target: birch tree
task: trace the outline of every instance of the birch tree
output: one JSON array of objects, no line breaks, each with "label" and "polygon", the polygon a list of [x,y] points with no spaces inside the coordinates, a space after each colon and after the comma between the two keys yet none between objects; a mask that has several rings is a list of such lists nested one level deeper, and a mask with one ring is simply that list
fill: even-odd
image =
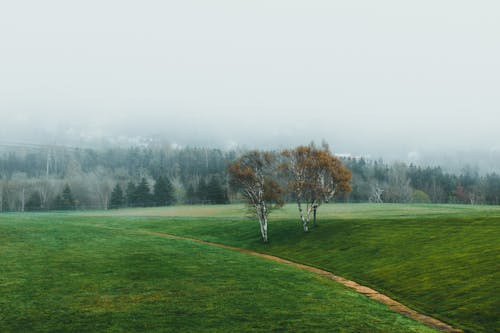
[{"label": "birch tree", "polygon": [[[304,232],[308,232],[312,216],[314,226],[316,223],[317,208],[323,203],[330,201],[336,194],[351,191],[350,181],[352,176],[351,172],[347,169],[337,157],[333,156],[326,145],[320,149],[312,144],[308,146],[300,146],[290,150],[286,150],[281,153],[286,160],[279,166],[288,179],[288,187],[291,191],[297,204],[300,218],[303,226]],[[302,205],[305,204],[305,212]]]},{"label": "birch tree", "polygon": [[284,202],[282,199],[283,191],[279,184],[271,177],[273,170],[273,158],[271,154],[255,150],[247,153],[242,156],[229,166],[228,171],[231,186],[242,193],[253,213],[255,214],[259,221],[262,238],[264,242],[268,242],[268,215],[272,209],[282,206]]}]

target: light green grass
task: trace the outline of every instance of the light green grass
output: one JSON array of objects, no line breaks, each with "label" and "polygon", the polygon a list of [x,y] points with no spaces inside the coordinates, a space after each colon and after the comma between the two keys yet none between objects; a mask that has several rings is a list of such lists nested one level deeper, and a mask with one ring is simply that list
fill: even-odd
[{"label": "light green grass", "polygon": [[[214,218],[167,218],[161,217],[146,219],[109,220],[105,222],[126,228],[141,228],[169,232],[269,253],[322,268],[385,292],[405,304],[469,331],[478,332],[498,332],[500,325],[500,298],[497,293],[500,288],[500,207],[451,205],[375,205],[363,204],[345,205],[322,205],[319,214],[319,226],[308,234],[303,233],[296,217],[295,207],[291,205],[271,216],[270,225],[270,243],[266,245],[260,242],[257,221],[242,218],[245,210],[240,206],[240,213],[234,216],[238,206],[220,206]],[[182,208],[157,209],[158,216],[179,215]],[[184,214],[196,216],[198,207],[190,207]],[[135,214],[142,214],[140,209]]]},{"label": "light green grass", "polygon": [[[488,215],[500,216],[500,206],[445,205],[443,204],[325,204],[320,206],[318,213],[319,219],[338,218],[345,218],[352,219],[356,218],[371,219],[401,217],[429,217],[460,216],[465,215],[469,216],[476,215],[483,216]],[[237,204],[230,205],[190,205],[163,207],[141,208],[132,208],[102,211],[67,212],[62,214],[93,216],[133,216],[144,217],[148,216],[155,217],[207,217],[230,218],[244,218],[247,214],[247,210],[243,205]],[[293,204],[287,204],[281,209],[273,211],[270,216],[271,219],[295,219],[297,216],[297,207]]]},{"label": "light green grass", "polygon": [[[134,229],[150,225],[166,227],[182,223],[185,233],[192,221],[194,229],[199,223],[216,224],[216,220],[195,223],[193,219],[176,220],[152,218],[96,217],[76,216],[65,214],[39,214],[27,215],[7,214],[0,217],[0,332],[429,332],[433,330],[392,312],[388,308],[331,281],[292,267],[228,250],[191,242],[138,233]],[[234,223],[248,225],[240,220]]]}]

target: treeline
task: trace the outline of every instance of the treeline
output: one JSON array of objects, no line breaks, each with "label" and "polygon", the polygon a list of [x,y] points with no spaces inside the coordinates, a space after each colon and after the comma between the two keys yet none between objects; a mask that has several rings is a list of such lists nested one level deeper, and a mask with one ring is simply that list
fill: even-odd
[{"label": "treeline", "polygon": [[380,161],[369,161],[362,159],[348,159],[343,162],[353,172],[352,185],[353,191],[346,197],[340,199],[355,202],[378,202],[401,203],[442,203],[465,204],[485,204],[496,205],[500,204],[500,175],[496,173],[481,175],[478,170],[471,167],[465,167],[460,174],[453,174],[445,172],[441,167],[423,167],[401,163],[387,164]]},{"label": "treeline", "polygon": [[[225,151],[217,149],[191,148],[173,149],[169,147],[96,149],[73,149],[58,147],[20,147],[6,149],[0,153],[0,211],[54,210],[65,209],[102,209],[126,207],[164,206],[174,204],[222,204],[241,200],[228,188],[227,166],[241,155],[241,151]],[[352,172],[352,192],[339,196],[334,200],[341,202],[455,203],[470,204],[500,204],[500,176],[496,173],[482,175],[475,169],[468,167],[458,174],[447,173],[441,167],[422,167],[398,163],[390,164],[357,158],[347,158],[342,161]]]},{"label": "treeline", "polygon": [[235,159],[237,152],[233,151],[226,152],[218,149],[192,148],[174,149],[167,147],[96,150],[92,149],[71,149],[58,147],[22,148],[0,153],[0,211],[51,210],[78,209],[103,209],[125,207],[163,206],[174,204],[224,204],[229,202],[226,169],[229,162]]}]

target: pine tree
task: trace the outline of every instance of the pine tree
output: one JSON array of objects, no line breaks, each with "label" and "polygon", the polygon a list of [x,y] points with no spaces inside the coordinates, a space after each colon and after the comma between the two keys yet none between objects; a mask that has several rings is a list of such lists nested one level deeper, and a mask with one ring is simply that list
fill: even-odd
[{"label": "pine tree", "polygon": [[153,200],[156,206],[166,206],[171,205],[175,202],[173,185],[167,177],[160,176],[156,182],[154,186]]},{"label": "pine tree", "polygon": [[151,206],[152,204],[153,199],[151,194],[149,185],[146,179],[143,177],[138,185],[137,185],[135,193],[137,202],[136,202],[139,206],[146,207]]},{"label": "pine tree", "polygon": [[199,201],[199,202],[203,204],[207,202],[208,198],[208,190],[207,185],[204,179],[202,178],[199,183],[198,185],[197,194],[197,198]]},{"label": "pine tree", "polygon": [[206,189],[207,187],[207,199],[209,203],[216,204],[224,204],[228,203],[228,200],[227,193],[223,187],[218,179],[214,176],[213,175],[208,183]]},{"label": "pine tree", "polygon": [[41,210],[42,208],[42,204],[40,196],[40,194],[38,191],[34,191],[29,197],[27,201],[25,206],[25,210],[30,211],[34,211]]},{"label": "pine tree", "polygon": [[109,208],[120,208],[124,206],[125,202],[124,194],[122,189],[120,185],[116,184],[112,191],[110,201]]},{"label": "pine tree", "polygon": [[61,210],[68,210],[75,209],[76,204],[74,199],[70,188],[68,184],[66,184],[61,194],[57,196],[56,197],[54,201],[55,208]]},{"label": "pine tree", "polygon": [[131,180],[127,185],[125,196],[126,204],[127,207],[133,207],[137,205],[136,186]]},{"label": "pine tree", "polygon": [[194,188],[192,184],[189,184],[186,190],[185,197],[185,203],[190,204],[192,204],[196,202],[197,201],[196,197],[196,193]]}]

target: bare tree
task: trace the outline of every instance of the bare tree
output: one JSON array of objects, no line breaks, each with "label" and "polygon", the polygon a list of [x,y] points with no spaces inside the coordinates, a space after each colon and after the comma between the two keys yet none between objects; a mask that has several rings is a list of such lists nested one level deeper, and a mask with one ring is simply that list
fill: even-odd
[{"label": "bare tree", "polygon": [[371,185],[371,193],[369,199],[370,202],[381,203],[383,203],[382,196],[384,189],[377,183]]},{"label": "bare tree", "polygon": [[107,210],[109,206],[109,202],[113,185],[112,175],[107,170],[102,167],[98,167],[93,173],[88,176],[92,180],[93,184],[93,190],[96,196],[99,200],[99,205],[102,209]]},{"label": "bare tree", "polygon": [[11,177],[10,186],[13,191],[17,193],[17,202],[13,202],[15,204],[17,203],[17,210],[24,212],[25,208],[26,198],[26,189],[29,185],[29,180],[26,173],[22,172],[15,172]]},{"label": "bare tree", "polygon": [[402,163],[395,163],[393,167],[389,170],[389,179],[387,188],[384,194],[384,196],[387,200],[391,202],[406,203],[411,202],[412,198],[413,190],[410,184],[410,180],[407,175],[407,166]]},{"label": "bare tree", "polygon": [[282,206],[284,203],[282,199],[283,191],[278,183],[272,179],[271,175],[273,167],[273,158],[271,154],[255,150],[245,154],[228,167],[228,171],[230,178],[230,183],[233,188],[240,191],[259,221],[262,238],[264,242],[268,242],[268,215],[272,209]]},{"label": "bare tree", "polygon": [[[316,222],[317,209],[323,202],[328,202],[338,193],[351,191],[350,181],[352,176],[351,172],[345,167],[339,159],[331,154],[327,145],[325,145],[321,148],[317,148],[312,144],[308,146],[299,146],[294,149],[282,151],[282,155],[285,157],[285,161],[280,165],[280,169],[284,172],[288,179],[288,187],[293,193],[298,206],[300,218],[305,232],[309,230],[312,213],[314,226]],[[306,203],[306,208],[305,215],[302,207],[302,203]]]}]

